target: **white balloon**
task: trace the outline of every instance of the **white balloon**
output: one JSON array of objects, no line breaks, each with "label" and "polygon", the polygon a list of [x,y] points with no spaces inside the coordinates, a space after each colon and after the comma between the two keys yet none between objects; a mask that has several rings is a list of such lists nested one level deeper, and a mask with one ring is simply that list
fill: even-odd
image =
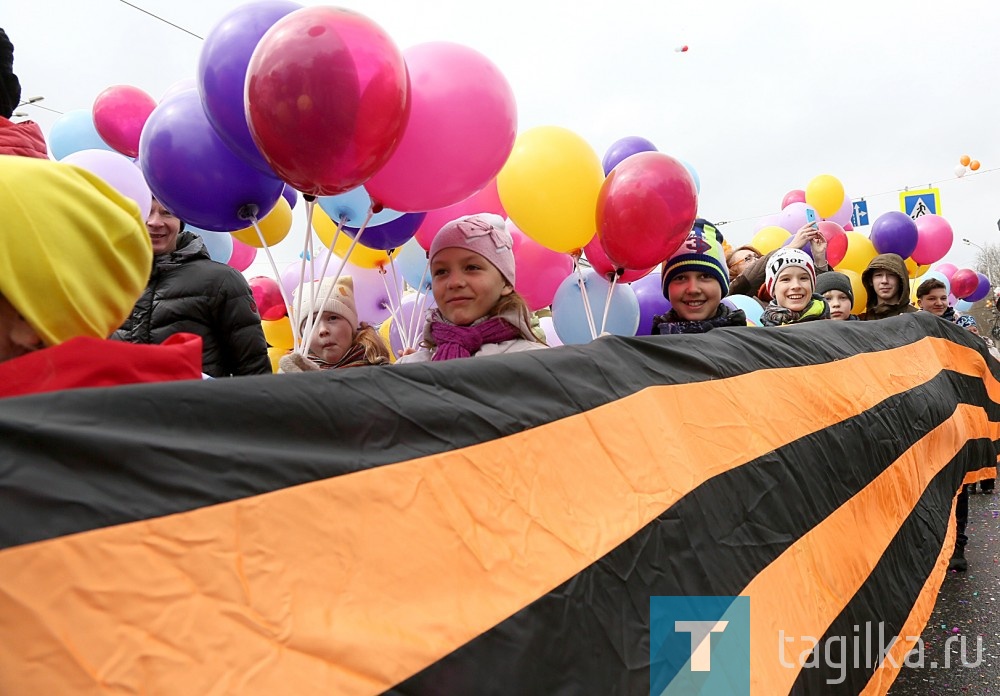
[{"label": "white balloon", "polygon": [[963,177],[966,172],[966,167],[963,165],[957,165],[954,170],[955,176],[959,178]]}]

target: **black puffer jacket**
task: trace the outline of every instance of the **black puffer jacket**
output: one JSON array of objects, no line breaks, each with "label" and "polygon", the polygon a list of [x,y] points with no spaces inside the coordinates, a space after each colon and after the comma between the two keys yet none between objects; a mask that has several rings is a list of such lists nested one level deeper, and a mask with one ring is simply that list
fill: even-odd
[{"label": "black puffer jacket", "polygon": [[139,344],[159,344],[173,334],[187,331],[203,338],[203,371],[213,377],[272,373],[258,312],[250,288],[241,273],[226,265],[212,261],[200,237],[190,232],[181,232],[175,252],[155,256],[149,283],[122,327],[112,335],[112,339]]}]

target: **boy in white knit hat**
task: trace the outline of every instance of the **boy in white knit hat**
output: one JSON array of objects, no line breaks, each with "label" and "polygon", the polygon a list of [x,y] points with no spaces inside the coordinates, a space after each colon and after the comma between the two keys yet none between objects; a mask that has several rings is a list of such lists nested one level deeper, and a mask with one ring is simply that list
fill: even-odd
[{"label": "boy in white knit hat", "polygon": [[366,323],[359,324],[354,295],[353,278],[346,276],[335,281],[332,277],[316,281],[296,290],[292,304],[293,320],[297,321],[304,340],[309,342],[308,357],[296,352],[283,356],[279,361],[279,372],[284,373],[325,370],[352,367],[388,364],[389,351],[376,331]]},{"label": "boy in white knit hat", "polygon": [[829,318],[830,310],[823,296],[816,293],[816,274],[815,265],[811,257],[800,249],[786,247],[776,251],[770,258],[767,265],[765,286],[766,292],[772,299],[762,314],[761,323],[765,326],[777,326]]}]

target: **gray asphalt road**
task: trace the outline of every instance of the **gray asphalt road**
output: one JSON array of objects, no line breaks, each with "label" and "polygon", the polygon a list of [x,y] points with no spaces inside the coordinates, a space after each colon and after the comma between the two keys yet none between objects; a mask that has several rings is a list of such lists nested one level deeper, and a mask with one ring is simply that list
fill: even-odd
[{"label": "gray asphalt road", "polygon": [[[934,611],[922,636],[925,658],[923,668],[903,667],[888,696],[941,696],[957,694],[973,696],[1000,696],[1000,493],[989,495],[977,493],[969,497],[968,545],[965,552],[970,566],[966,573],[949,572],[942,586]],[[930,668],[932,660],[942,664],[946,643],[952,635],[960,638],[950,642],[950,668]],[[960,648],[963,637],[966,648],[964,666]]]}]

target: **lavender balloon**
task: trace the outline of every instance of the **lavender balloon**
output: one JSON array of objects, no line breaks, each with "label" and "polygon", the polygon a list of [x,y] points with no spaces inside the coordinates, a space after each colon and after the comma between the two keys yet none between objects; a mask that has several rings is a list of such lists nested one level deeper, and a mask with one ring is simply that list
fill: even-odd
[{"label": "lavender balloon", "polygon": [[152,201],[152,195],[140,169],[127,157],[119,153],[105,150],[88,149],[75,152],[65,157],[62,161],[83,168],[99,176],[124,196],[136,202],[143,220],[149,218]]},{"label": "lavender balloon", "polygon": [[890,211],[879,216],[874,222],[870,236],[871,241],[875,248],[880,254],[891,253],[897,254],[904,259],[908,258],[913,252],[917,245],[918,239],[918,231],[915,222],[905,213],[898,211]]},{"label": "lavender balloon", "polygon": [[252,212],[260,220],[273,208],[281,194],[284,184],[276,178],[260,173],[231,151],[218,136],[208,121],[196,91],[192,90],[175,95],[164,101],[152,112],[143,129],[139,146],[139,159],[143,173],[154,197],[181,219],[193,225],[209,231],[231,231],[246,227],[248,218],[240,216]]},{"label": "lavender balloon", "polygon": [[605,176],[607,176],[614,167],[629,156],[640,152],[657,151],[657,149],[653,143],[646,139],[638,136],[628,136],[617,141],[610,146],[605,155],[602,162]]},{"label": "lavender balloon", "polygon": [[640,315],[639,325],[636,336],[647,336],[652,334],[653,324],[655,316],[664,314],[671,309],[671,302],[663,295],[661,274],[655,271],[630,284],[639,303]]},{"label": "lavender balloon", "polygon": [[991,289],[991,285],[990,281],[986,275],[980,272],[976,272],[979,279],[979,283],[973,293],[969,295],[964,299],[972,303],[985,299],[989,294]]},{"label": "lavender balloon", "polygon": [[302,8],[300,4],[283,0],[268,0],[241,5],[226,15],[215,25],[206,38],[199,57],[198,74],[198,90],[210,123],[222,139],[234,152],[260,172],[275,176],[273,171],[264,159],[251,137],[245,113],[244,89],[247,70],[253,52],[261,38],[273,24],[283,17]]}]

